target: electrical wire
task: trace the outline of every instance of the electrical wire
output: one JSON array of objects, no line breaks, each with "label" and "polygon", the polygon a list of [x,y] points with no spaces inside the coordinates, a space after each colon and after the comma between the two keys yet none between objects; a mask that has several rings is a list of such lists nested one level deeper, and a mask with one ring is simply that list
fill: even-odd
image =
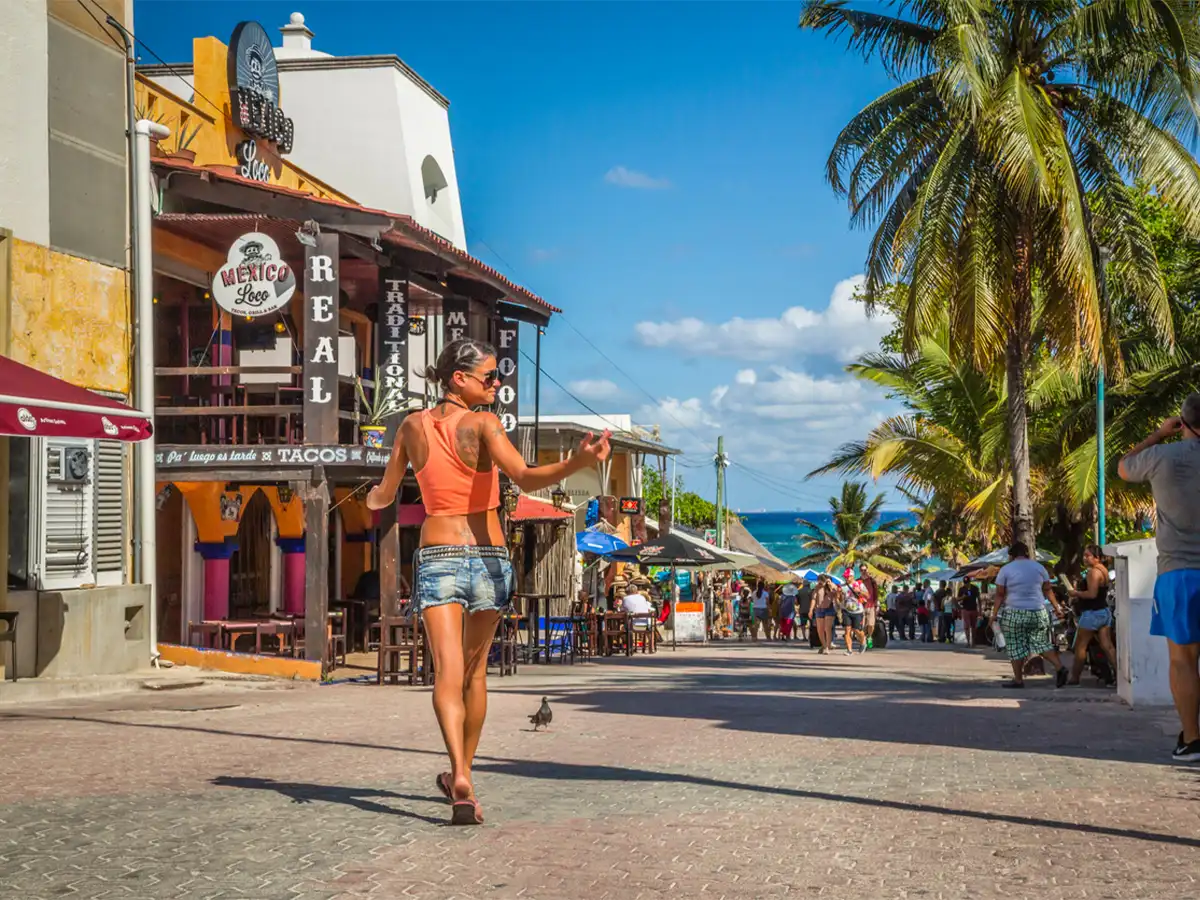
[{"label": "electrical wire", "polygon": [[[575,325],[565,313],[560,313],[559,318],[616,371],[643,394],[662,412],[693,438],[702,443],[707,441],[677,417],[656,397],[615,361],[586,334]],[[763,486],[786,493],[804,502],[814,502],[825,499],[816,494],[790,486],[768,473],[745,464],[731,461],[728,465],[743,472]],[[511,276],[518,279],[515,267],[496,250],[476,235],[469,233],[469,239],[483,246],[501,263],[508,269]],[[712,462],[690,465],[677,459],[677,464],[686,468],[708,468]]]},{"label": "electrical wire", "polygon": [[[123,42],[117,40],[112,33],[81,0],[75,0],[79,5],[92,20],[96,25],[120,51],[123,57],[127,53],[126,48]],[[101,7],[97,7],[107,16],[109,14]]]}]

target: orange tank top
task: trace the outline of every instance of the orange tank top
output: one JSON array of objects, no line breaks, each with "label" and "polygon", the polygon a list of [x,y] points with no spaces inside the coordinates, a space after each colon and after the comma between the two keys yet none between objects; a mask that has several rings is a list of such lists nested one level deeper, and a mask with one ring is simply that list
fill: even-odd
[{"label": "orange tank top", "polygon": [[433,418],[431,409],[419,414],[428,449],[426,463],[416,475],[426,513],[431,516],[465,515],[494,509],[499,506],[499,473],[495,465],[488,472],[481,472],[465,464],[456,451],[455,434],[457,424],[468,411],[464,409],[456,409],[443,419]]}]

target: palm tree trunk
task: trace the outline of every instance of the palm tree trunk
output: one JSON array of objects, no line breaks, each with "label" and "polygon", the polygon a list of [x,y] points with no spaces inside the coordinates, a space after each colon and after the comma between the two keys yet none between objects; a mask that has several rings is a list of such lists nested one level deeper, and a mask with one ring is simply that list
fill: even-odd
[{"label": "palm tree trunk", "polygon": [[1017,236],[1013,320],[1010,325],[1006,353],[1007,399],[1007,421],[1010,465],[1013,481],[1011,496],[1011,527],[1013,539],[1025,543],[1033,553],[1036,547],[1035,540],[1028,434],[1028,416],[1025,373],[1032,336],[1032,229],[1024,224]]}]

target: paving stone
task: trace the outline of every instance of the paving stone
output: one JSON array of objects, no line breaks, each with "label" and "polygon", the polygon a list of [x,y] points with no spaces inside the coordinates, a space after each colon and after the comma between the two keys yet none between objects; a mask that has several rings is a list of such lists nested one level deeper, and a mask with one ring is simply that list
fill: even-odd
[{"label": "paving stone", "polygon": [[[152,694],[13,709],[0,713],[0,758],[10,793],[0,807],[0,900],[51,898],[330,898],[500,898],[628,900],[651,898],[897,897],[902,898],[1171,898],[1195,895],[1200,833],[1200,768],[1173,767],[1168,756],[1175,729],[1169,712],[1132,712],[1099,687],[1057,691],[1044,679],[1015,698],[996,688],[1008,665],[991,654],[902,644],[854,657],[819,657],[799,646],[736,643],[564,667],[524,667],[517,678],[493,679],[490,716],[475,771],[487,826],[453,830],[432,779],[446,767],[427,689],[346,684],[265,692],[219,684],[182,695]],[[550,732],[531,733],[527,719],[545,693],[556,711]]]}]

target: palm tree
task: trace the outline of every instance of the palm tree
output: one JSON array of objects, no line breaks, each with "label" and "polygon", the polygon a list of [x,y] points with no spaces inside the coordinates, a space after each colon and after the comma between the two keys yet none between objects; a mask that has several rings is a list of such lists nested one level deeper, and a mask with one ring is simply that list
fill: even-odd
[{"label": "palm tree", "polygon": [[[884,387],[907,407],[907,412],[885,419],[862,440],[842,444],[828,463],[810,473],[808,477],[833,472],[896,477],[901,491],[924,498],[944,523],[954,523],[953,534],[956,540],[989,548],[1008,536],[1007,517],[1011,479],[1009,461],[1004,449],[1007,432],[1005,382],[1002,372],[981,373],[968,361],[953,357],[947,328],[919,340],[915,354],[908,357],[886,353],[867,354],[846,368],[849,372]],[[1081,383],[1062,363],[1043,352],[1036,355],[1028,382],[1028,403],[1033,412],[1034,459],[1041,464],[1030,468],[1035,509],[1040,512],[1060,457],[1044,450],[1046,443],[1057,447],[1058,435],[1054,428],[1062,416],[1063,404],[1080,396]]]},{"label": "palm tree", "polygon": [[841,497],[831,497],[829,502],[833,520],[833,531],[828,531],[808,520],[798,518],[797,522],[806,532],[795,537],[803,548],[812,552],[792,565],[809,567],[825,563],[827,572],[857,565],[879,581],[906,571],[906,564],[895,558],[904,552],[903,542],[910,534],[904,518],[880,523],[880,515],[885,498],[881,493],[869,502],[864,484],[857,482],[844,482]]},{"label": "palm tree", "polygon": [[1061,358],[1082,358],[1118,372],[1120,360],[1101,294],[1101,246],[1112,254],[1107,290],[1125,297],[1150,323],[1162,344],[1170,344],[1172,327],[1166,292],[1152,240],[1138,213],[1129,179],[1142,179],[1176,210],[1189,234],[1200,235],[1200,168],[1184,144],[1197,136],[1195,55],[1200,49],[1200,16],[1194,3],[1157,0],[891,0],[892,15],[851,7],[843,0],[808,0],[799,26],[846,38],[850,48],[879,59],[899,84],[858,113],[838,136],[827,163],[827,176],[836,190],[848,197],[854,225],[876,228],[868,253],[864,297],[869,305],[900,283],[905,350],[914,351],[921,336],[946,325],[954,350],[984,372],[999,364],[1006,374],[1005,407],[1012,533],[1032,547],[1034,536],[1033,484],[1029,451],[1027,376],[1035,352],[1035,325],[1045,334],[1045,350]]}]

